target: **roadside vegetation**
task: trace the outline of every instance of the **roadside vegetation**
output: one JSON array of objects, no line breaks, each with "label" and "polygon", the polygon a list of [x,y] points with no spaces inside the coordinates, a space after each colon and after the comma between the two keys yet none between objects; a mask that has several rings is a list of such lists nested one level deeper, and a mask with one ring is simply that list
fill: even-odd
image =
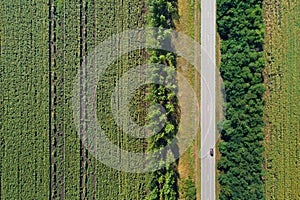
[{"label": "roadside vegetation", "polygon": [[225,118],[220,125],[221,131],[221,141],[219,145],[219,149],[221,157],[218,162],[220,191],[219,199],[223,200],[242,199],[264,199],[263,171],[262,166],[263,160],[262,156],[263,150],[263,128],[264,124],[263,117],[263,103],[262,99],[265,89],[263,82],[262,71],[265,65],[263,53],[264,25],[262,15],[262,1],[223,1],[219,0],[217,3],[217,18],[218,32],[221,38],[221,61],[220,70],[223,80],[225,88],[227,103],[224,105],[226,110]]},{"label": "roadside vegetation", "polygon": [[[178,130],[179,118],[179,109],[177,99],[174,93],[162,85],[152,84],[147,88],[146,99],[149,103],[149,107],[158,104],[166,110],[166,114],[162,113],[159,107],[154,110],[148,112],[147,119],[150,121],[148,125],[152,130],[155,135],[147,139],[147,152],[152,152],[156,151],[160,152],[165,147],[175,138]],[[177,146],[172,145],[172,147],[163,155],[159,158],[155,158],[153,163],[151,165],[157,165],[161,166],[161,169],[149,173],[147,180],[147,185],[148,193],[146,199],[150,200],[165,199],[174,200],[178,199],[178,183],[177,162],[167,163],[169,161],[174,159],[174,155],[178,154]],[[147,25],[150,27],[158,27],[160,31],[154,36],[159,42],[159,47],[170,43],[170,30],[174,28],[174,18],[177,14],[177,1],[170,1],[152,0],[147,2],[148,6]],[[147,52],[149,56],[149,62],[168,66],[162,71],[153,67],[153,81],[159,79],[164,80],[165,84],[169,84],[169,87],[177,90],[177,82],[173,82],[176,80],[175,74],[176,66],[176,54],[157,49],[149,49]],[[164,127],[157,134],[156,132],[157,128],[151,128],[160,126],[161,121],[154,120],[157,114],[164,117],[161,118],[166,119]]]},{"label": "roadside vegetation", "polygon": [[[178,181],[179,191],[179,199],[192,200],[196,199],[196,197],[200,200],[200,186],[201,182],[200,165],[200,159],[198,155],[200,150],[200,129],[198,129],[197,135],[194,141],[184,154],[179,158],[178,163],[178,171],[179,177]],[[190,0],[178,0],[178,19],[175,20],[175,25],[176,31],[180,31],[180,32],[185,34],[199,42],[200,38],[200,1]],[[184,58],[177,57],[176,64],[177,62],[177,71],[183,74],[188,80],[191,85],[194,85],[194,91],[200,101],[200,81],[199,74],[194,72],[194,66],[190,65]],[[182,89],[180,81],[178,83],[178,96],[186,96],[184,89]],[[200,60],[199,56],[195,56],[194,64],[199,65]],[[189,100],[182,99],[181,105],[185,103]],[[200,55],[200,52],[194,52],[194,55]],[[189,47],[193,50],[195,48]],[[179,127],[180,129],[185,127]]]}]

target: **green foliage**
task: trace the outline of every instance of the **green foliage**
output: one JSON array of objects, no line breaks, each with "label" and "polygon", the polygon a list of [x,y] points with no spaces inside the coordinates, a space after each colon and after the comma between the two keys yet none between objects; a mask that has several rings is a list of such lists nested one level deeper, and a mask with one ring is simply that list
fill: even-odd
[{"label": "green foliage", "polygon": [[[166,111],[166,114],[162,114],[158,107],[157,110],[149,112],[147,118],[150,122],[147,127],[152,127],[153,132],[155,135],[149,138],[148,141],[147,152],[157,151],[163,148],[171,142],[176,136],[178,125],[177,115],[178,105],[174,92],[161,85],[152,84],[147,91],[146,98],[150,105],[160,104]],[[171,159],[170,154],[175,153],[173,152],[164,157],[160,158],[159,165],[163,166],[163,168],[156,171],[148,176],[148,193],[146,199],[167,199],[174,200],[178,198],[177,179],[177,172],[175,163],[166,164],[166,161]],[[153,27],[158,27],[158,32],[155,39],[159,41],[159,45],[169,43],[170,35],[170,29],[174,27],[173,19],[177,12],[177,1],[153,0],[147,1],[149,12],[147,18],[148,26]],[[161,64],[166,66],[166,68],[162,70],[154,68],[152,79],[155,83],[159,80],[164,82],[168,87],[176,90],[178,86],[174,83],[175,77],[176,59],[173,53],[168,52],[157,49],[158,50],[147,50],[150,58],[148,62]],[[157,128],[162,122],[166,122],[163,128],[160,132]],[[158,119],[157,121],[157,116],[163,116]]]},{"label": "green foliage", "polygon": [[185,180],[184,179],[183,186],[183,198],[186,200],[196,200],[196,191],[195,182],[191,179],[193,178],[189,177]]},{"label": "green foliage", "polygon": [[262,97],[265,91],[263,83],[262,70],[264,66],[264,60],[262,56],[262,44],[264,37],[264,26],[262,18],[262,1],[227,1],[218,0],[217,16],[218,30],[222,40],[221,51],[222,56],[221,61],[220,71],[224,81],[226,95],[227,99],[225,120],[221,124],[222,129],[221,131],[222,141],[219,149],[222,156],[217,164],[220,171],[219,182],[221,186],[221,190],[220,199],[224,200],[229,199],[265,199],[264,194],[262,178],[262,154],[263,150],[262,145],[263,138],[262,130],[264,125],[263,120],[263,108]]}]

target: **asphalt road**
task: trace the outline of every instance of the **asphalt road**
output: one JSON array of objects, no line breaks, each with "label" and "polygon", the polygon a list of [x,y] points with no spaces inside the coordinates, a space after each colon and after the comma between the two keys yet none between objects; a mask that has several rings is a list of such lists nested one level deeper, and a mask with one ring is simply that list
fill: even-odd
[{"label": "asphalt road", "polygon": [[214,148],[215,153],[216,130],[215,113],[215,107],[216,67],[216,59],[215,52],[216,40],[215,42],[216,34],[216,0],[201,0],[201,153],[200,151],[201,159],[201,200],[215,200],[215,169],[216,167],[215,156],[209,156],[209,148]]}]

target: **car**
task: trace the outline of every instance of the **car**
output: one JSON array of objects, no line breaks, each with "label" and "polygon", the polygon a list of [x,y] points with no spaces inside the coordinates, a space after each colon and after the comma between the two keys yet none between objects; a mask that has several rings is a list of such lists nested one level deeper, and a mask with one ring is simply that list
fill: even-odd
[{"label": "car", "polygon": [[209,152],[211,157],[212,156],[214,155],[214,149],[212,148],[211,147]]}]

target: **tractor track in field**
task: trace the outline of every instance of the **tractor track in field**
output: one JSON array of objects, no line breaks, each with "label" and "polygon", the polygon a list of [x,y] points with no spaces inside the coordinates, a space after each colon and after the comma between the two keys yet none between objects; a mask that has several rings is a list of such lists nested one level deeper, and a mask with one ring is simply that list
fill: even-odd
[{"label": "tractor track in field", "polygon": [[52,144],[51,131],[52,113],[51,108],[52,90],[52,85],[51,66],[53,54],[53,45],[51,37],[52,35],[52,18],[53,20],[52,13],[52,8],[51,10],[52,4],[52,0],[49,0],[48,2],[49,8],[48,6],[49,12],[48,16],[49,24],[48,30],[49,36],[48,46],[49,48],[49,69],[48,67],[49,75],[49,101],[49,143],[50,141],[49,150],[49,164],[50,162],[49,170],[50,180],[49,189],[50,199],[52,199],[52,190],[53,186],[52,175],[53,175],[52,170],[52,164],[54,161],[53,162],[52,151],[53,147]]},{"label": "tractor track in field", "polygon": [[[94,7],[93,26],[94,30],[93,34],[94,50],[94,55],[96,55],[97,34],[97,27],[96,23],[97,17],[97,5],[96,0],[94,0]],[[93,198],[96,199],[97,181],[96,170],[97,172],[97,161],[98,160],[94,159],[94,163],[93,180]],[[94,59],[93,62],[94,70],[94,74],[93,85],[96,85],[95,81],[96,79],[97,74],[96,73],[97,70],[96,65],[96,59]],[[94,93],[94,102],[93,102],[95,109],[97,106],[97,94],[95,90]],[[96,155],[96,146],[95,144],[93,151],[94,151],[94,155]],[[96,116],[96,110],[94,110],[93,116]],[[95,117],[94,120],[95,121],[96,121]],[[97,142],[95,141],[94,141],[95,143]]]},{"label": "tractor track in field", "polygon": [[84,171],[85,157],[85,150],[83,142],[84,127],[85,115],[85,109],[83,105],[82,106],[84,99],[84,77],[83,79],[85,68],[84,69],[85,64],[83,63],[85,39],[84,28],[85,24],[84,17],[84,1],[80,0],[80,56],[80,106],[80,155],[80,199],[84,199],[85,197],[84,193],[85,191],[85,175]]}]

